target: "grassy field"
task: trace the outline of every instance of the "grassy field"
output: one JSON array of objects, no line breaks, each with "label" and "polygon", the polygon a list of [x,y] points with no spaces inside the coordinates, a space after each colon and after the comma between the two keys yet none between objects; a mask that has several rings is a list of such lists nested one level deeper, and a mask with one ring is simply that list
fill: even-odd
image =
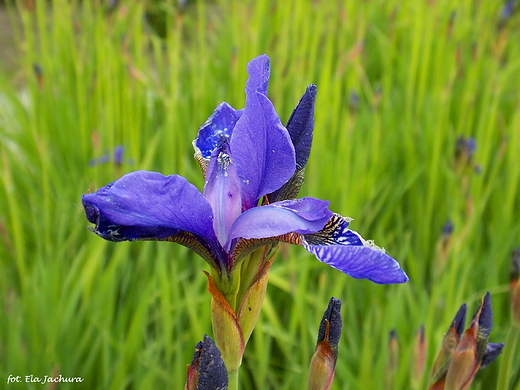
[{"label": "grassy field", "polygon": [[[263,311],[248,346],[240,374],[241,389],[304,389],[321,316],[331,295],[342,300],[343,330],[333,389],[425,389],[443,337],[460,305],[466,301],[471,315],[487,290],[492,293],[494,321],[490,342],[504,342],[513,359],[509,389],[520,389],[520,360],[510,336],[509,276],[511,252],[520,245],[520,12],[504,15],[502,2],[466,0],[394,1],[193,1],[181,12],[174,2],[162,2],[147,10],[141,1],[123,1],[114,9],[107,2],[55,0],[51,2],[34,0],[9,9],[21,17],[14,35],[20,55],[15,74],[0,74],[0,389],[52,389],[37,383],[25,383],[25,375],[82,377],[83,383],[59,385],[58,389],[182,389],[195,344],[211,331],[205,262],[185,248],[166,242],[108,243],[88,231],[80,198],[128,172],[143,169],[182,175],[202,189],[203,182],[191,145],[199,127],[221,101],[243,108],[247,61],[264,52],[271,57],[270,97],[284,123],[309,83],[318,85],[314,143],[301,195],[331,200],[331,209],[354,219],[352,228],[386,248],[411,278],[406,285],[382,286],[349,277],[318,262],[302,248],[282,246],[273,265]],[[471,390],[496,389],[503,357],[478,374]],[[416,333],[423,326],[426,333],[426,361],[422,368],[415,363]],[[456,152],[460,136],[476,140],[476,151]],[[399,351],[389,350],[390,332],[395,329]],[[114,161],[113,151],[119,144],[124,147],[123,161]],[[8,375],[22,376],[24,383],[6,385]],[[442,232],[448,220],[454,225],[451,234]],[[165,15],[164,26],[156,18]]]}]

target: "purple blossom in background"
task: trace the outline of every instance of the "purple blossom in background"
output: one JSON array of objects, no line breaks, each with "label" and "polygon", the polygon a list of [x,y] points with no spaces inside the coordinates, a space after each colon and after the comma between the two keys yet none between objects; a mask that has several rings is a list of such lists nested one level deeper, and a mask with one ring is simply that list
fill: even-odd
[{"label": "purple blossom in background", "polygon": [[499,16],[498,27],[499,29],[504,27],[506,23],[512,16],[515,10],[516,6],[517,0],[507,0],[502,8]]},{"label": "purple blossom in background", "polygon": [[132,172],[91,194],[83,195],[82,200],[88,220],[96,226],[91,230],[105,239],[112,241],[160,240],[177,242],[194,250],[221,274],[230,274],[239,261],[261,245],[284,242],[300,245],[323,262],[355,278],[365,278],[381,284],[406,282],[408,278],[395,260],[374,244],[348,228],[350,220],[328,210],[329,202],[311,197],[296,198],[303,180],[303,171],[310,152],[314,121],[315,85],[309,86],[284,128],[267,94],[270,71],[269,57],[262,55],[252,60],[248,65],[245,108],[237,110],[226,103],[220,104],[199,130],[198,136],[193,142],[196,157],[200,164],[205,177],[203,192],[179,175],[165,176],[159,173],[146,171]]},{"label": "purple blossom in background", "polygon": [[91,167],[98,165],[110,162],[112,157],[113,162],[117,165],[119,165],[123,164],[124,160],[123,153],[124,155],[124,147],[120,145],[119,145],[114,148],[114,150],[111,156],[111,154],[107,152],[98,158],[92,159],[88,162]]}]

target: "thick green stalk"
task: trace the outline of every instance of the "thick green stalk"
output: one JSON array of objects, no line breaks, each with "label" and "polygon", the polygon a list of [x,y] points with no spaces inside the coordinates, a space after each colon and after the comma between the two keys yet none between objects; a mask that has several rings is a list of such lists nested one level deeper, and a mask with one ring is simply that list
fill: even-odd
[{"label": "thick green stalk", "polygon": [[238,390],[238,377],[239,371],[238,369],[231,372],[228,372],[228,390]]}]

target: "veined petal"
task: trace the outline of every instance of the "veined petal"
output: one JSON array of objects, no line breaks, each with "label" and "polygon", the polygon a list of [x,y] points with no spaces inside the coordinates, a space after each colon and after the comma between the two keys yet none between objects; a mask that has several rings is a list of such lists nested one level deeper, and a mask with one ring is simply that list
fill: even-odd
[{"label": "veined petal", "polygon": [[199,153],[205,159],[209,159],[214,150],[219,146],[219,142],[224,138],[229,141],[231,135],[236,123],[242,114],[243,110],[236,110],[227,103],[223,102],[216,108],[212,114],[200,128],[197,137],[193,142],[193,144],[196,154]]},{"label": "veined petal", "polygon": [[366,241],[356,232],[348,229],[349,220],[335,213],[322,230],[313,234],[304,235],[303,246],[321,261],[355,278],[364,278],[380,284],[401,283],[408,281],[408,277],[400,267],[397,261],[392,258],[370,241]]},{"label": "veined petal", "polygon": [[206,178],[207,178],[203,194],[211,206],[214,215],[213,224],[215,233],[222,246],[227,240],[229,230],[232,224],[242,212],[242,204],[240,190],[240,184],[236,168],[229,153],[227,141],[223,140],[214,152],[211,157]]},{"label": "veined petal", "polygon": [[255,238],[265,238],[278,236],[292,232],[304,234],[317,232],[325,225],[333,213],[328,210],[329,202],[309,197],[295,200],[289,200],[275,203],[250,209],[240,215],[233,224],[230,231],[226,248],[229,247],[232,240],[239,237],[248,239]]},{"label": "veined petal", "polygon": [[280,119],[270,100],[266,96],[269,77],[269,58],[264,55],[256,58],[248,64],[249,78],[246,85],[246,106],[231,135],[230,147],[241,181],[241,187],[243,210],[254,207],[260,197],[276,190],[289,180],[295,171],[296,166],[295,157],[295,151],[286,128],[281,124]]},{"label": "veined petal", "polygon": [[324,246],[308,245],[304,244],[305,248],[322,262],[354,278],[363,279],[368,279],[379,284],[402,283],[408,281],[408,278],[393,258],[383,252],[373,248],[364,246],[346,246],[342,245]]},{"label": "veined petal", "polygon": [[176,175],[165,176],[155,172],[141,171],[136,171],[123,176],[118,180],[100,189],[94,193],[81,196],[88,221],[95,224],[94,232],[107,240],[116,241],[130,241],[142,239],[162,239],[184,231],[190,232],[204,241],[211,247],[216,247],[216,239],[212,227],[213,215],[210,205],[195,186],[191,184],[183,177]]}]

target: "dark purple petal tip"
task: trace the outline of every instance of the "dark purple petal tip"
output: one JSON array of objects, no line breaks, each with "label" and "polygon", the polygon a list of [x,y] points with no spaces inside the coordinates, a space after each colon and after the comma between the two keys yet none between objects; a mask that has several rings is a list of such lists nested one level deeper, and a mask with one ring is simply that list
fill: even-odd
[{"label": "dark purple petal tip", "polygon": [[455,328],[458,336],[462,337],[464,330],[466,319],[467,306],[466,304],[462,304],[454,318],[448,330],[448,333],[451,328]]},{"label": "dark purple petal tip", "polygon": [[222,360],[220,352],[213,341],[209,336],[205,335],[204,340],[198,343],[189,369],[198,369],[197,381],[195,389],[200,390],[214,389],[215,390],[224,390],[228,388],[228,376],[224,361]]},{"label": "dark purple petal tip", "polygon": [[318,335],[317,343],[324,341],[328,336],[328,341],[330,345],[335,351],[337,355],[337,349],[341,335],[342,329],[342,319],[340,311],[341,309],[341,300],[332,297],[329,301],[328,307],[325,311],[320,324]]},{"label": "dark purple petal tip", "polygon": [[295,149],[297,169],[301,169],[305,166],[309,157],[313,139],[314,119],[314,109],[317,90],[316,85],[312,84],[307,87],[307,89],[292,113],[288,121],[286,126]]}]

